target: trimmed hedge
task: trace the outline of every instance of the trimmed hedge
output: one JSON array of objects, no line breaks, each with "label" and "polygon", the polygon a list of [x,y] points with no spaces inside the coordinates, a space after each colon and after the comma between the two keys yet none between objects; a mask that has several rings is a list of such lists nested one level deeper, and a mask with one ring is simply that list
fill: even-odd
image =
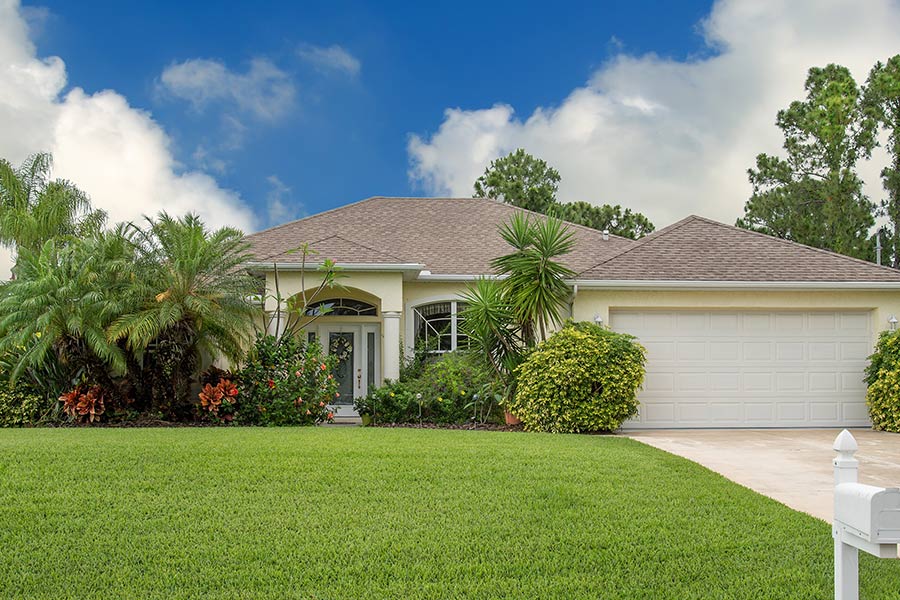
[{"label": "trimmed hedge", "polygon": [[620,427],[623,421],[637,414],[638,403],[636,395],[644,379],[645,350],[633,336],[613,332],[592,323],[584,322],[576,323],[568,322],[563,328],[537,347],[517,370],[517,390],[507,409],[521,420],[526,430],[550,432],[579,432],[612,431]]},{"label": "trimmed hedge", "polygon": [[876,345],[875,352],[869,357],[870,363],[866,369],[865,380],[868,386],[866,397],[869,413],[874,429],[900,433],[900,330],[882,332]]}]

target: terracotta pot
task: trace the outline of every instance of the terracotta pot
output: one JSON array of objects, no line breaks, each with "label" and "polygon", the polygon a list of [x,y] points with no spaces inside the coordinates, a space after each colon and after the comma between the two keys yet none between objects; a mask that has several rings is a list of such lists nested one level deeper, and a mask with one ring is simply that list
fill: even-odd
[{"label": "terracotta pot", "polygon": [[508,425],[517,425],[521,423],[520,419],[511,413],[505,410],[505,423]]}]

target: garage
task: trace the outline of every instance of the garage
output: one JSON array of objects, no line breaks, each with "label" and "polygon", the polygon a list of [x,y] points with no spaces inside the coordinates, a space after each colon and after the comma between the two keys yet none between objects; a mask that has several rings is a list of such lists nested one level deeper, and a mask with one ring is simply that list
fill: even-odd
[{"label": "garage", "polygon": [[610,328],[637,336],[647,350],[647,371],[643,390],[639,393],[640,415],[624,426],[628,428],[767,427],[827,427],[868,425],[863,374],[873,339],[872,310],[700,310],[630,309],[610,307]]}]

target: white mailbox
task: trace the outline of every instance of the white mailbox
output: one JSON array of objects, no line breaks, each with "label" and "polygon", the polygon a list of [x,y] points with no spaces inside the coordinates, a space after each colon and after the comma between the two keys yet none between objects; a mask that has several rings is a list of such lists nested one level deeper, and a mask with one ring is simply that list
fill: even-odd
[{"label": "white mailbox", "polygon": [[837,525],[845,531],[873,544],[900,544],[900,488],[884,488],[857,483],[843,483],[836,486],[834,504],[834,518]]}]

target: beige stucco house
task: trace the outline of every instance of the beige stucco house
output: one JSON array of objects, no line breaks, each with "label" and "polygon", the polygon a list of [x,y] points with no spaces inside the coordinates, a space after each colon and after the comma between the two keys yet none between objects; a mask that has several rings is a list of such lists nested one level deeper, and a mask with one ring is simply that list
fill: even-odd
[{"label": "beige stucco house", "polygon": [[[879,332],[894,326],[900,311],[900,271],[691,216],[635,242],[577,225],[569,225],[578,242],[565,262],[575,273],[570,311],[573,319],[594,321],[637,336],[649,354],[639,416],[625,426],[636,428],[691,427],[803,427],[868,425],[862,372]],[[256,259],[252,266],[266,276],[268,294],[274,294],[276,265],[280,293],[284,298],[318,286],[315,264],[328,257],[344,269],[343,289],[319,297],[333,308],[304,333],[349,352],[342,377],[342,398],[357,397],[399,373],[402,354],[410,352],[418,339],[441,351],[452,351],[463,341],[459,327],[460,293],[477,277],[491,274],[490,260],[509,252],[496,229],[518,209],[492,200],[464,198],[395,198],[375,197],[250,235]],[[301,285],[297,247],[306,242],[319,252]],[[350,404],[339,407],[343,414],[353,414]],[[266,310],[280,310],[271,297]]]}]

